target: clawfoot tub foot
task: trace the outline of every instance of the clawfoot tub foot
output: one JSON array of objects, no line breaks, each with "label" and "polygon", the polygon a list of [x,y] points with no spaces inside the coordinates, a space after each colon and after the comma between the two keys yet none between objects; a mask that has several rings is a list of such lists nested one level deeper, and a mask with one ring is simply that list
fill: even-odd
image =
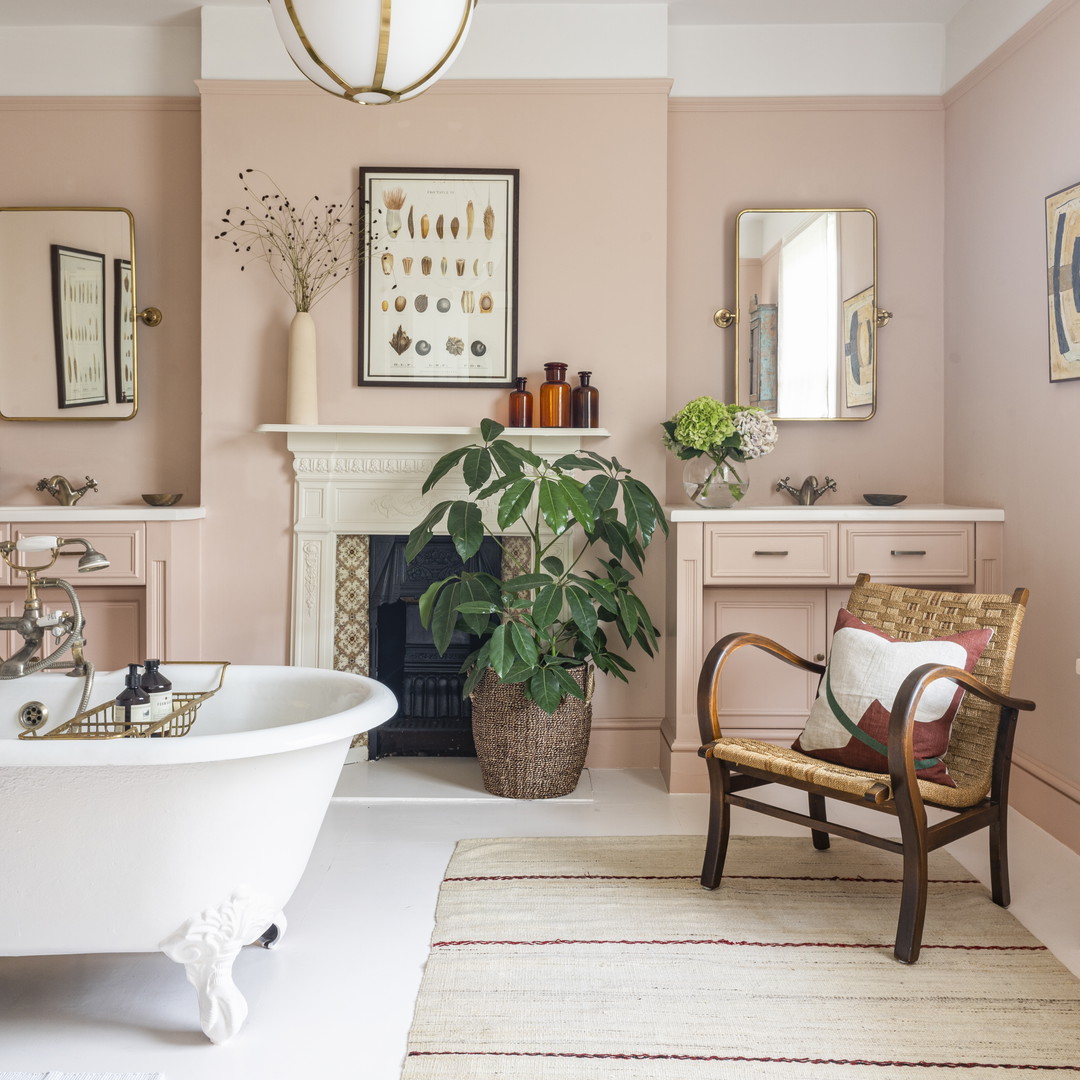
[{"label": "clawfoot tub foot", "polygon": [[228,900],[215,908],[209,908],[185,923],[161,943],[160,948],[171,959],[184,965],[188,980],[196,990],[202,1030],[213,1043],[220,1044],[233,1037],[244,1023],[248,1011],[247,1002],[232,980],[232,965],[242,946],[257,940],[261,945],[276,925],[277,930],[271,943],[276,943],[285,925],[283,913],[243,890],[237,890]]},{"label": "clawfoot tub foot", "polygon": [[267,928],[253,943],[267,950],[273,950],[279,946],[287,930],[287,922],[283,912],[279,910],[274,917],[274,921]]}]

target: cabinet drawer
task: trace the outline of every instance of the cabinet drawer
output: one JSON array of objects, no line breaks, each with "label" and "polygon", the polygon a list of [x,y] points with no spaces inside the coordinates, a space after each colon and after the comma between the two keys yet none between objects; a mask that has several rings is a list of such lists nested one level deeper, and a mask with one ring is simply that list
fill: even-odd
[{"label": "cabinet drawer", "polygon": [[854,582],[860,572],[870,574],[873,579],[887,583],[914,585],[932,584],[957,585],[974,583],[974,524],[962,523],[911,524],[892,523],[870,524],[840,523],[840,582]]},{"label": "cabinet drawer", "polygon": [[724,524],[707,525],[704,538],[705,552],[704,580],[706,584],[833,583],[837,580],[836,526],[832,524],[776,525],[747,523],[734,525]]},{"label": "cabinet drawer", "polygon": [[[67,538],[81,537],[111,560],[108,568],[80,574],[77,570],[78,559],[83,553],[80,545],[72,545],[64,550],[47,575],[67,578],[78,589],[94,586],[113,585],[141,585],[145,583],[145,525],[140,522],[72,522],[69,526],[57,522],[41,523],[28,522],[10,525],[12,539],[35,535],[57,535]],[[26,579],[19,577],[15,585]]]}]

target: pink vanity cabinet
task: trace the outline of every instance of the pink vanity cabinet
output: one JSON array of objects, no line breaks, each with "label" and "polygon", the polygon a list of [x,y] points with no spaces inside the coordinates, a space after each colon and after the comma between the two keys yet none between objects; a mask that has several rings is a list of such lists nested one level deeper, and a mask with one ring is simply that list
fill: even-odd
[{"label": "pink vanity cabinet", "polygon": [[[100,670],[110,670],[153,656],[171,659],[196,659],[201,655],[198,607],[202,508],[81,507],[0,507],[0,540],[43,534],[84,538],[111,560],[108,568],[87,573],[76,571],[80,550],[62,556],[45,575],[64,578],[75,587],[86,621],[87,658]],[[0,614],[21,613],[26,580],[0,563]],[[66,595],[52,588],[40,594],[47,610],[70,608]],[[14,633],[0,633],[0,655],[7,656],[22,643]],[[36,558],[19,556],[32,565]]]},{"label": "pink vanity cabinet", "polygon": [[[678,507],[667,510],[672,529],[667,545],[666,708],[662,727],[661,766],[671,792],[707,791],[706,768],[696,754],[700,744],[696,712],[697,678],[705,655],[717,639],[736,631],[762,633],[803,655],[824,661],[836,615],[861,571],[882,582],[982,592],[1003,592],[1001,556],[1004,514],[1002,510],[938,505],[885,508],[862,506],[802,507],[793,505],[710,511]],[[724,734],[790,744],[801,729],[816,692],[817,679],[748,648],[735,656],[725,670],[719,704]]]}]

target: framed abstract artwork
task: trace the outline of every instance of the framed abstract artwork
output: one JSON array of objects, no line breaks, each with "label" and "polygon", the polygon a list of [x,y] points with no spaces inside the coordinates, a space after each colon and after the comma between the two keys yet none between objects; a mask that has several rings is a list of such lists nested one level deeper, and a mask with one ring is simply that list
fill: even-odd
[{"label": "framed abstract artwork", "polygon": [[107,403],[105,299],[105,256],[100,253],[53,244],[51,251],[55,347],[58,378],[58,408],[66,408]]},{"label": "framed abstract artwork", "polygon": [[1050,382],[1080,379],[1080,183],[1046,197],[1046,228]]},{"label": "framed abstract artwork", "polygon": [[844,353],[845,389],[845,405],[851,407],[872,404],[874,399],[875,364],[874,351],[875,336],[874,331],[875,310],[874,305],[874,287],[870,286],[844,301],[842,307],[842,338]]},{"label": "framed abstract artwork", "polygon": [[359,171],[367,225],[360,279],[359,383],[369,385],[447,387],[512,386],[516,372],[518,196],[518,169],[377,168],[365,167]]}]

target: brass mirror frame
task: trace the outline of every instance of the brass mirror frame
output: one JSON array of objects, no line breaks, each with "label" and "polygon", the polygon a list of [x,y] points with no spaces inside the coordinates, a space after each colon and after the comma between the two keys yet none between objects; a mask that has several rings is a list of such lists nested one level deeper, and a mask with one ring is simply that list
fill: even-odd
[{"label": "brass mirror frame", "polygon": [[[126,208],[113,206],[2,206],[0,213],[13,212],[29,213],[38,212],[110,212],[126,214],[128,224],[132,287],[132,304],[133,318],[136,322],[142,320],[146,326],[157,326],[161,320],[161,312],[154,307],[140,312],[137,301],[137,281],[134,220],[132,212]],[[11,422],[122,422],[135,418],[138,408],[138,335],[134,332],[132,344],[134,363],[132,380],[131,413],[124,415],[96,416],[92,415],[68,416],[9,416],[0,409],[0,420]]]},{"label": "brass mirror frame", "polygon": [[878,365],[877,332],[892,318],[892,313],[877,307],[878,291],[878,261],[877,214],[868,207],[775,207],[771,208],[749,208],[741,210],[735,219],[735,305],[733,311],[723,308],[715,312],[713,318],[716,325],[722,328],[736,327],[734,351],[734,402],[740,403],[740,382],[741,362],[738,329],[741,308],[740,239],[740,224],[744,214],[768,214],[790,213],[804,214],[826,213],[869,213],[873,229],[873,250],[872,254],[874,302],[874,360],[872,378],[872,395],[869,414],[862,416],[817,417],[772,417],[776,422],[865,422],[875,415],[877,407],[877,373]]}]

